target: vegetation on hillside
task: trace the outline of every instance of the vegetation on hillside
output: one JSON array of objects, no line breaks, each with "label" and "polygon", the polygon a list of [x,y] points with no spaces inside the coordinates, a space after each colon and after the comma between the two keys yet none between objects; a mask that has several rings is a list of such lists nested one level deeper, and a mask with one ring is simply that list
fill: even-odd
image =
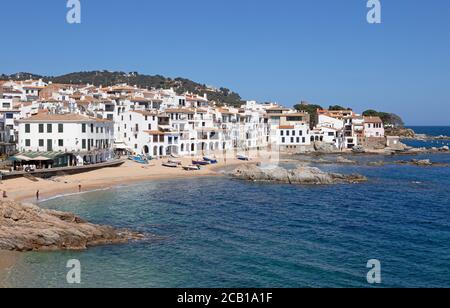
[{"label": "vegetation on hillside", "polygon": [[317,114],[317,110],[323,110],[322,106],[314,104],[310,104],[306,102],[301,102],[301,103],[294,106],[294,108],[298,111],[306,112],[310,114],[310,122],[311,128],[317,125],[317,119],[318,121]]},{"label": "vegetation on hillside", "polygon": [[0,75],[0,80],[15,80],[42,79],[47,82],[70,84],[91,84],[97,86],[108,86],[125,83],[130,85],[148,89],[173,88],[178,94],[182,94],[186,92],[202,95],[207,94],[209,99],[220,105],[226,104],[232,106],[240,107],[243,103],[239,94],[234,92],[227,88],[213,89],[203,84],[198,83],[185,78],[169,78],[159,75],[152,76],[148,75],[142,75],[137,72],[126,73],[122,72],[98,71],[92,71],[88,72],[80,72],[72,73],[60,76],[43,76],[27,73],[19,73],[11,75]]}]

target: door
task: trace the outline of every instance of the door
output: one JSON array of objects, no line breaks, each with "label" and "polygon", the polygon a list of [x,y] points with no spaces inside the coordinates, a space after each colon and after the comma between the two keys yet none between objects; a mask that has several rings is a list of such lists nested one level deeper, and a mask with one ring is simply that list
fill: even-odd
[{"label": "door", "polygon": [[53,150],[52,144],[52,140],[50,139],[48,139],[47,142],[47,152],[52,152]]}]

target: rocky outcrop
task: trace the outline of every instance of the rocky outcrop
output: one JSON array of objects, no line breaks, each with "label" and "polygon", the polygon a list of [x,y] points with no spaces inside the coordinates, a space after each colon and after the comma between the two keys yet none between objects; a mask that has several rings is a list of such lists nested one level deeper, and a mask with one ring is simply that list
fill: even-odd
[{"label": "rocky outcrop", "polygon": [[386,136],[397,136],[401,138],[410,139],[414,139],[416,135],[414,131],[412,129],[404,128],[387,128],[385,132]]},{"label": "rocky outcrop", "polygon": [[336,159],[336,163],[341,164],[348,164],[352,165],[357,164],[357,162],[343,157],[342,156],[338,156]]},{"label": "rocky outcrop", "polygon": [[346,175],[334,173],[327,173],[320,170],[321,169],[305,166],[297,166],[297,168],[293,170],[288,170],[281,167],[265,168],[261,168],[255,165],[242,165],[234,170],[232,174],[233,177],[244,180],[262,182],[269,182],[282,183],[306,185],[326,185],[348,183],[360,183],[368,180],[363,176],[355,174],[351,175]]},{"label": "rocky outcrop", "polygon": [[397,161],[394,163],[404,165],[410,165],[424,167],[436,166],[441,167],[445,167],[449,165],[445,163],[437,163],[433,162],[429,159],[417,160],[418,159],[413,159],[409,161]]},{"label": "rocky outcrop", "polygon": [[84,250],[91,246],[125,243],[129,241],[142,239],[143,235],[126,230],[121,230],[106,226],[102,226],[91,224],[72,214],[49,210],[45,210],[33,205],[24,205],[14,202],[0,202],[0,250],[21,251],[76,250]]},{"label": "rocky outcrop", "polygon": [[320,142],[315,142],[314,144],[314,148],[317,153],[334,153],[339,152],[335,145],[330,143]]}]

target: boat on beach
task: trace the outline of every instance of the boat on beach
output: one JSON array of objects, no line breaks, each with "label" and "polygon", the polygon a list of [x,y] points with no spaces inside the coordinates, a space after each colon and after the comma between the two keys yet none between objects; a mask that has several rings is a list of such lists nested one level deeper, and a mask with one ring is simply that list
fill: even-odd
[{"label": "boat on beach", "polygon": [[250,160],[248,156],[242,154],[238,154],[237,157],[238,160],[244,161],[248,161]]},{"label": "boat on beach", "polygon": [[148,164],[148,160],[147,157],[140,155],[130,155],[128,158],[128,159],[137,163],[144,164]]},{"label": "boat on beach", "polygon": [[211,163],[212,164],[217,164],[218,162],[219,161],[215,158],[207,156],[203,157],[203,160]]},{"label": "boat on beach", "polygon": [[200,170],[200,166],[198,165],[191,165],[187,166],[183,166],[182,168],[186,171],[196,171]]},{"label": "boat on beach", "polygon": [[170,168],[176,168],[180,165],[179,164],[168,162],[166,163],[162,163],[162,166]]},{"label": "boat on beach", "polygon": [[170,159],[169,158],[168,163],[179,165],[183,164],[182,163],[182,161],[177,159]]},{"label": "boat on beach", "polygon": [[192,163],[193,165],[197,165],[204,166],[212,164],[210,163],[212,162],[201,160],[193,160]]}]

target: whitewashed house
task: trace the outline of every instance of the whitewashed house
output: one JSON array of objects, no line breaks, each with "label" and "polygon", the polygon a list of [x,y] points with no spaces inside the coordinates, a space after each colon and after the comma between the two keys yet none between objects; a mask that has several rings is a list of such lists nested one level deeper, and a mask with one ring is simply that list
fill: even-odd
[{"label": "whitewashed house", "polygon": [[76,114],[51,114],[42,112],[29,118],[18,120],[19,131],[18,150],[22,152],[54,152],[71,153],[78,156],[80,163],[94,163],[106,161],[113,157],[112,147],[114,140],[114,133],[113,122],[107,120],[88,117]]}]

